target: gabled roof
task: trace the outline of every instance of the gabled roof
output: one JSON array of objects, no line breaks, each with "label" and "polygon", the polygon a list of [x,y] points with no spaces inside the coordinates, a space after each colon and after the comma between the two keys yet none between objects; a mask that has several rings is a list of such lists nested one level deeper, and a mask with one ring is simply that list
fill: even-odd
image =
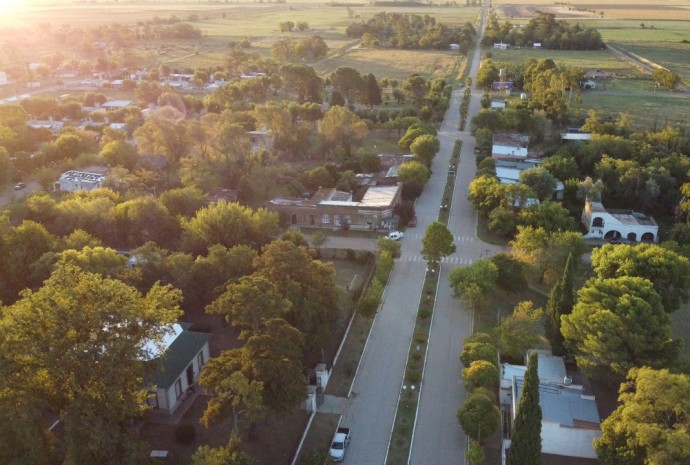
[{"label": "gabled roof", "polygon": [[163,356],[158,359],[159,370],[155,372],[153,377],[155,385],[159,388],[164,389],[170,388],[176,380],[193,360],[194,358],[210,340],[212,334],[195,332],[185,330],[180,333],[168,347]]}]

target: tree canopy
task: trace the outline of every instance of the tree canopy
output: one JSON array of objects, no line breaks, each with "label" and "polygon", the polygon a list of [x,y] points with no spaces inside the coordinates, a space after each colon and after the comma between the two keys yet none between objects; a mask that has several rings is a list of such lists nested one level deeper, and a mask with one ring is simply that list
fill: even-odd
[{"label": "tree canopy", "polygon": [[[36,432],[36,425],[44,425],[42,418],[43,411],[54,411],[65,422],[64,452],[68,461],[75,464],[91,464],[146,463],[148,454],[128,428],[128,422],[140,416],[145,408],[146,392],[144,386],[148,371],[155,367],[144,363],[153,356],[147,348],[148,341],[160,342],[164,334],[179,315],[180,293],[167,286],[154,285],[145,296],[120,281],[83,270],[72,264],[64,263],[59,265],[42,287],[34,291],[25,291],[13,306],[1,308],[0,316],[0,405],[32,407],[9,410],[13,428]],[[16,437],[31,441],[17,446],[16,451],[34,449],[37,453],[50,455],[55,437],[45,431],[30,438],[18,432]],[[3,446],[0,456],[13,452]],[[41,463],[51,463],[45,455]]]},{"label": "tree canopy", "polygon": [[657,370],[646,367],[631,369],[626,380],[620,387],[619,406],[602,424],[602,436],[594,441],[594,447],[601,465],[625,465],[684,464],[690,462],[690,378],[685,374],[675,374],[665,369]]},{"label": "tree canopy", "polygon": [[443,223],[437,222],[432,222],[427,228],[424,236],[422,240],[422,255],[431,267],[437,265],[443,257],[453,254],[456,248],[453,242],[454,239],[451,233]]},{"label": "tree canopy", "polygon": [[675,361],[679,347],[677,341],[671,340],[669,317],[662,305],[661,300],[650,281],[644,278],[623,276],[619,278],[598,278],[588,281],[585,286],[578,291],[578,298],[571,314],[561,316],[561,329],[567,347],[575,356],[579,368],[587,375],[599,378],[612,375],[623,378],[631,367],[646,366],[657,368],[668,367]]},{"label": "tree canopy", "polygon": [[603,278],[614,278],[624,276],[635,276],[645,278],[652,282],[655,289],[660,295],[663,305],[667,312],[677,310],[682,303],[687,303],[690,297],[690,263],[688,259],[664,247],[653,244],[639,244],[632,246],[624,244],[614,245],[608,244],[592,251],[592,267],[597,276]]}]

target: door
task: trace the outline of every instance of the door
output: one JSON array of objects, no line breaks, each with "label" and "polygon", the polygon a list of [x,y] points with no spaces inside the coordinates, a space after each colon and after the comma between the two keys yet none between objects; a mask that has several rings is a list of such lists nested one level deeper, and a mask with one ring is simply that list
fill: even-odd
[{"label": "door", "polygon": [[194,375],[193,364],[191,364],[186,368],[187,384],[191,387],[194,383]]}]

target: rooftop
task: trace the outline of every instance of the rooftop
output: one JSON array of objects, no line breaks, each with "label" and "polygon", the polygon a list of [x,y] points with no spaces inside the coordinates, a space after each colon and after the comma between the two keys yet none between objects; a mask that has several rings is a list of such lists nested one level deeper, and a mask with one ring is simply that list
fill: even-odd
[{"label": "rooftop", "polygon": [[94,183],[94,184],[102,182],[106,179],[105,175],[98,173],[87,172],[77,171],[67,171],[60,176],[60,180],[64,180],[77,181],[83,183]]},{"label": "rooftop", "polygon": [[517,133],[497,133],[493,135],[493,145],[503,145],[507,146],[527,148],[529,141],[529,136],[523,134]]},{"label": "rooftop", "polygon": [[[600,420],[595,400],[590,396],[584,396],[581,389],[560,384],[544,383],[540,382],[539,389],[539,403],[541,407],[544,421],[557,423],[564,426],[591,429],[600,429]],[[524,378],[515,378],[515,385],[518,394],[516,404],[519,400],[524,382]]]},{"label": "rooftop", "polygon": [[154,382],[158,388],[166,389],[170,387],[193,359],[198,354],[211,338],[211,334],[195,332],[184,330],[177,335],[164,352],[164,354],[156,359],[160,361],[159,370],[154,373]]},{"label": "rooftop", "polygon": [[611,215],[623,224],[630,225],[657,226],[657,224],[653,217],[645,215],[644,213],[639,212],[635,212],[631,210],[608,210],[599,202],[591,202],[591,212],[609,213]]}]

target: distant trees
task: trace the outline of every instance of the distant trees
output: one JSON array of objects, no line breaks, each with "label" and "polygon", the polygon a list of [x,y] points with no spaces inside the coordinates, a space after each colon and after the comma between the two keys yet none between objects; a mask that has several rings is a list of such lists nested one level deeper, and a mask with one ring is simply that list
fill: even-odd
[{"label": "distant trees", "polygon": [[368,133],[368,129],[365,123],[345,106],[333,106],[325,112],[321,121],[318,126],[318,131],[333,148],[342,147],[347,157],[351,157],[353,147],[359,144],[365,138]]},{"label": "distant trees", "polygon": [[271,49],[272,57],[277,61],[283,63],[287,63],[299,60],[311,62],[325,57],[328,51],[328,47],[324,40],[319,36],[314,35],[297,41],[288,39],[281,39],[274,42]]},{"label": "distant trees", "polygon": [[541,43],[542,48],[558,50],[600,50],[603,46],[603,41],[599,32],[592,28],[584,28],[578,23],[571,25],[564,21],[557,21],[555,15],[551,13],[537,12],[531,20],[521,29],[514,28],[512,24],[507,21],[500,25],[497,16],[492,12],[488,17],[483,44],[488,45],[500,42],[521,46],[530,46],[535,43]]},{"label": "distant trees", "polygon": [[346,28],[346,34],[351,38],[357,38],[361,37],[367,46],[406,49],[447,49],[451,43],[459,43],[461,53],[467,53],[477,33],[470,22],[458,27],[452,27],[436,21],[434,17],[426,15],[380,12],[367,22],[353,22]]}]

